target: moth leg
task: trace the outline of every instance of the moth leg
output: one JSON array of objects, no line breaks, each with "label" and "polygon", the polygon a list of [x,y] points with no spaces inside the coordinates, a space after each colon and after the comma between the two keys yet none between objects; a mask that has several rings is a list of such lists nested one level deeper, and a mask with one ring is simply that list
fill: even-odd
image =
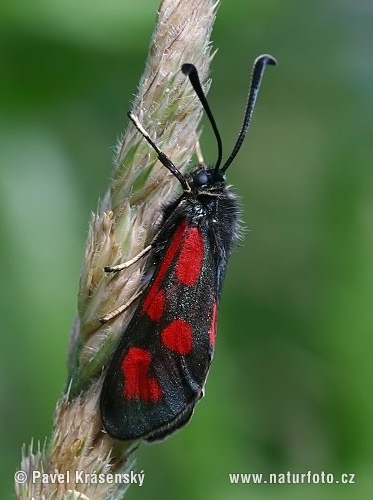
[{"label": "moth leg", "polygon": [[201,167],[205,166],[205,165],[201,149],[200,145],[199,140],[197,140],[195,146],[195,152],[197,159],[198,163],[197,166]]},{"label": "moth leg", "polygon": [[131,259],[121,264],[113,266],[105,266],[104,268],[105,272],[110,273],[115,273],[120,271],[129,267],[136,262],[145,255],[152,249],[153,245],[151,244],[150,244],[141,251],[135,256]]},{"label": "moth leg", "polygon": [[147,132],[142,126],[137,117],[132,113],[126,113],[134,125],[141,134],[146,141],[147,141],[157,154],[159,160],[179,181],[182,186],[184,191],[191,192],[191,188],[187,180],[184,176],[167,156],[166,154],[161,151],[158,147],[152,140]]},{"label": "moth leg", "polygon": [[124,304],[113,310],[100,318],[99,317],[100,324],[104,324],[111,320],[120,314],[125,310],[136,300],[141,296],[144,290],[140,290],[135,294]]}]

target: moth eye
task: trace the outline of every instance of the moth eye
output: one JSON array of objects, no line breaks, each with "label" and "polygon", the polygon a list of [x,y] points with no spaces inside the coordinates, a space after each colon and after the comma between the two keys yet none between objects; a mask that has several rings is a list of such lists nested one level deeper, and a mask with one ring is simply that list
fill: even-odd
[{"label": "moth eye", "polygon": [[194,183],[196,186],[200,186],[204,185],[208,183],[209,178],[206,172],[204,171],[199,171],[194,177]]}]

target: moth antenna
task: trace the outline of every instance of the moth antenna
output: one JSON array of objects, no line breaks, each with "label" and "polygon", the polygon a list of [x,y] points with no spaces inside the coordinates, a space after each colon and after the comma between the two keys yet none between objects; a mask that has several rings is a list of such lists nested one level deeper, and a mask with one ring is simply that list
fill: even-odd
[{"label": "moth antenna", "polygon": [[270,55],[265,54],[256,58],[253,65],[246,108],[243,124],[235,145],[230,155],[221,169],[222,172],[225,172],[236,156],[241,147],[249,129],[258,93],[264,72],[267,65],[277,65],[276,59]]},{"label": "moth antenna", "polygon": [[193,64],[187,63],[182,65],[181,69],[183,73],[189,77],[190,82],[200,101],[207,115],[213,130],[217,142],[218,152],[218,158],[215,166],[215,170],[219,170],[220,165],[222,160],[222,141],[214,118],[211,111],[205,95],[201,86],[197,70]]},{"label": "moth antenna", "polygon": [[152,140],[149,135],[146,131],[142,126],[137,117],[132,113],[128,111],[127,115],[130,119],[136,128],[156,152],[158,156],[159,161],[177,178],[182,186],[184,191],[188,192],[192,191],[187,180],[184,176],[167,156],[157,146]]}]

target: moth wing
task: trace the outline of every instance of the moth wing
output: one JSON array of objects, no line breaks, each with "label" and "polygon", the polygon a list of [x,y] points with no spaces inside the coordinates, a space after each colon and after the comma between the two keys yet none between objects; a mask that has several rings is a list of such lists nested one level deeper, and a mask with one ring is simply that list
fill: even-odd
[{"label": "moth wing", "polygon": [[186,423],[191,417],[195,404],[201,396],[213,354],[216,319],[216,301],[215,266],[208,233],[204,228],[193,227],[186,219],[179,224],[160,264],[155,271],[146,293],[116,351],[105,378],[101,396],[101,413],[104,425],[109,434],[123,440],[142,438],[152,440],[161,439]]}]

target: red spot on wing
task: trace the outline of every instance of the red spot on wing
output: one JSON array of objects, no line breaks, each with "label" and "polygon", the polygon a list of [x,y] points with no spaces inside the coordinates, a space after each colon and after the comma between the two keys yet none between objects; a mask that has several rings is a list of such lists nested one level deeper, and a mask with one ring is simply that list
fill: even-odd
[{"label": "red spot on wing", "polygon": [[164,345],[170,349],[178,354],[184,355],[189,353],[192,349],[192,329],[189,323],[181,319],[177,319],[168,324],[163,330],[161,334],[161,339]]},{"label": "red spot on wing", "polygon": [[[160,319],[151,309],[149,314],[149,308],[151,308],[153,302],[158,294],[160,285],[168,269],[174,258],[177,251],[181,244],[187,223],[185,219],[183,219],[177,229],[161,263],[153,283],[142,305],[143,312],[147,313],[152,320],[154,316],[158,319],[153,319],[156,321]],[[162,315],[163,307],[159,307],[159,303],[155,308],[157,313],[161,309],[160,315]],[[158,298],[159,302],[162,299]]]},{"label": "red spot on wing", "polygon": [[183,242],[176,266],[176,275],[180,283],[189,286],[196,284],[199,277],[203,261],[204,249],[203,237],[199,229],[195,227],[189,229]]},{"label": "red spot on wing", "polygon": [[123,393],[127,400],[132,398],[142,400],[149,402],[154,402],[158,401],[162,394],[162,390],[158,382],[155,378],[148,378],[148,372],[151,361],[151,355],[149,351],[135,347],[131,347],[122,361],[122,365],[121,366],[124,380]]},{"label": "red spot on wing", "polygon": [[218,303],[214,302],[212,310],[212,314],[210,330],[209,335],[210,346],[213,348],[215,344],[216,333],[217,315],[217,304]]},{"label": "red spot on wing", "polygon": [[165,300],[165,294],[164,290],[159,290],[155,295],[152,301],[149,305],[146,311],[147,315],[154,321],[159,321],[162,316],[164,308]]}]

